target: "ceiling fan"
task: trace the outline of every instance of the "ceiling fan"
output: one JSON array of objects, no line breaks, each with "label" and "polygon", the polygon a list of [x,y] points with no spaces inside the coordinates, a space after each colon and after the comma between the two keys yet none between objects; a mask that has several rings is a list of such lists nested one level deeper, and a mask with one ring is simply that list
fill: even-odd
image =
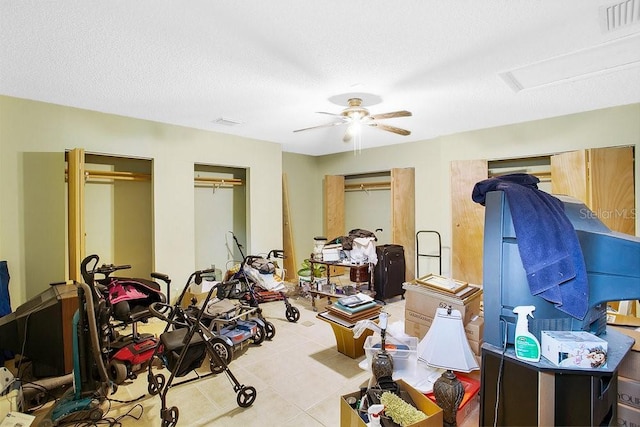
[{"label": "ceiling fan", "polygon": [[411,112],[405,110],[371,115],[367,109],[363,107],[361,98],[354,97],[348,99],[348,107],[339,113],[319,112],[317,113],[333,116],[338,120],[325,124],[301,129],[294,130],[294,132],[299,132],[313,129],[343,125],[347,124],[348,127],[343,138],[343,142],[350,142],[355,136],[359,136],[361,127],[367,125],[382,130],[405,136],[410,135],[410,131],[386,124],[380,123],[379,120],[401,117],[413,116]]}]

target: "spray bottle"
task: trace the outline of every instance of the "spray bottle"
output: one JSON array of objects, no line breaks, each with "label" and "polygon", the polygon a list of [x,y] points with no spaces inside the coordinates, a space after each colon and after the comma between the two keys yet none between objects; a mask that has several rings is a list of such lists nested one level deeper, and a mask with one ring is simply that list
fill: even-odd
[{"label": "spray bottle", "polygon": [[384,409],[384,405],[380,404],[374,404],[376,405],[371,405],[368,409],[369,423],[367,423],[367,427],[381,427],[381,422],[380,417]]},{"label": "spray bottle", "polygon": [[528,316],[533,317],[533,311],[535,310],[535,306],[529,305],[531,306],[517,306],[512,311],[518,315],[515,333],[515,353],[517,358],[525,361],[534,362],[538,362],[540,359],[541,347],[539,342],[535,336],[529,332],[528,325]]}]

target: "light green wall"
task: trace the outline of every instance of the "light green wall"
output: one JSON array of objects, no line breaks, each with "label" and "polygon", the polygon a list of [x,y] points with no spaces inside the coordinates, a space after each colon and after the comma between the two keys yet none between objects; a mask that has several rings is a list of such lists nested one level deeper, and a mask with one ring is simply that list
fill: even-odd
[{"label": "light green wall", "polygon": [[[640,103],[600,110],[499,127],[461,133],[418,142],[362,150],[360,154],[354,156],[351,152],[316,157],[311,160],[302,156],[284,155],[283,167],[289,174],[289,182],[311,183],[290,196],[293,210],[292,219],[297,230],[301,229],[302,235],[296,237],[296,250],[299,259],[301,253],[306,253],[313,235],[321,232],[322,223],[317,211],[323,208],[316,202],[322,199],[322,180],[325,175],[349,175],[407,167],[415,167],[416,191],[416,230],[438,230],[443,237],[443,273],[450,272],[451,220],[451,207],[449,169],[451,160],[478,159],[495,160],[543,155],[586,148],[613,146],[635,146],[636,154],[640,145]],[[636,229],[640,233],[640,220],[637,207],[640,200],[640,162],[635,161]]]},{"label": "light green wall", "polygon": [[20,99],[0,95],[0,184],[2,200],[0,207],[0,259],[7,260],[11,274],[10,291],[14,308],[26,299],[25,280],[26,276],[24,214],[20,209],[24,196],[21,162],[25,152],[59,152],[78,147],[90,153],[149,159],[153,160],[153,202],[154,212],[153,229],[155,269],[170,275],[173,280],[172,287],[181,289],[189,274],[195,269],[194,194],[194,163],[222,165],[248,169],[248,232],[247,252],[261,252],[282,246],[282,201],[280,188],[282,165],[282,151],[278,144],[158,123]]},{"label": "light green wall", "polygon": [[[416,171],[416,230],[427,229],[437,230],[442,234],[445,258],[443,270],[448,271],[451,229],[449,165],[452,160],[473,159],[508,159],[597,147],[627,145],[635,146],[637,152],[640,141],[640,104],[631,105],[440,137],[430,140],[364,150],[355,157],[352,152],[316,157],[282,152],[278,144],[37,102],[0,96],[0,259],[7,260],[10,267],[12,306],[26,299],[25,232],[23,162],[26,153],[62,152],[78,146],[91,153],[150,159],[153,163],[153,187],[155,268],[173,277],[173,287],[179,289],[195,267],[195,235],[193,173],[195,163],[222,165],[248,169],[247,179],[249,191],[247,253],[259,253],[282,247],[282,200],[278,184],[281,180],[281,172],[287,172],[294,242],[298,264],[309,255],[314,236],[323,233],[323,204],[322,181],[326,174],[351,175],[413,166]],[[640,162],[636,162],[636,207],[640,199]],[[640,230],[640,220],[636,214],[636,230]]]}]

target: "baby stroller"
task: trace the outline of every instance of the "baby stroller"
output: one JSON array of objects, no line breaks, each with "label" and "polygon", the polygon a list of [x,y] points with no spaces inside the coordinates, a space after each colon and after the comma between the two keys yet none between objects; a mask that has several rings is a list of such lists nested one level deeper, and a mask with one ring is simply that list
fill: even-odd
[{"label": "baby stroller", "polygon": [[[238,405],[243,408],[251,406],[257,397],[257,390],[253,387],[240,384],[228,367],[233,355],[229,339],[214,333],[202,322],[204,310],[183,309],[181,304],[187,290],[193,281],[198,284],[202,284],[203,276],[212,273],[213,269],[197,271],[191,274],[179,297],[173,306],[158,302],[151,304],[149,308],[153,315],[166,322],[166,327],[160,337],[160,342],[153,354],[170,373],[168,380],[163,373],[154,374],[150,363],[148,370],[148,392],[152,395],[160,394],[162,427],[171,427],[176,426],[180,411],[174,406],[167,409],[166,398],[175,378],[181,377],[195,371],[196,377],[182,381],[178,385],[210,376],[224,371],[232,383]],[[203,307],[207,306],[215,290],[219,299],[224,297],[223,292],[218,290],[234,287],[237,282],[223,282],[211,287],[203,303]],[[202,365],[207,354],[210,360],[210,373],[201,376],[196,370]]]},{"label": "baby stroller", "polygon": [[[147,322],[149,318],[153,316],[149,309],[149,305],[155,302],[166,302],[165,296],[160,290],[160,285],[154,281],[138,278],[110,277],[115,271],[132,268],[130,265],[122,265],[104,264],[98,268],[99,256],[94,254],[87,257],[81,262],[81,273],[85,282],[96,290],[104,299],[108,315],[108,319],[100,319],[101,326],[105,331],[104,335],[110,338],[108,345],[108,372],[110,380],[119,385],[128,379],[134,380],[137,376],[136,372],[145,369],[152,357],[159,340],[151,334],[140,334],[137,329],[138,322]],[[159,273],[151,273],[151,277],[161,280],[166,283],[168,295],[170,282],[169,276]],[[131,324],[132,333],[123,337],[118,333],[117,328],[123,329]]]}]

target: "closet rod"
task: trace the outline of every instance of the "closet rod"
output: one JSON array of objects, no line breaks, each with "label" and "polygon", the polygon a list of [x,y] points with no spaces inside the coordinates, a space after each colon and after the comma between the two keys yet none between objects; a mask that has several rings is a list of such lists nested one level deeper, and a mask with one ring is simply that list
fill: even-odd
[{"label": "closet rod", "polygon": [[90,180],[97,179],[101,180],[105,179],[114,180],[137,181],[148,181],[152,178],[150,174],[130,172],[114,171],[108,171],[86,170],[85,173],[85,179]]},{"label": "closet rod", "polygon": [[[84,176],[86,181],[107,180],[115,180],[138,181],[148,181],[152,178],[150,174],[127,172],[105,171],[85,170]],[[65,180],[68,176],[68,170],[65,170]]]},{"label": "closet rod", "polygon": [[[545,171],[543,172],[522,172],[525,173],[535,176],[541,180],[539,181],[551,181],[551,172],[549,171]],[[515,172],[499,173],[495,173],[489,172],[489,178],[499,177],[500,176],[513,173],[517,173]]]},{"label": "closet rod", "polygon": [[391,186],[390,182],[368,182],[370,183],[352,184],[345,184],[344,189],[346,191],[374,190],[390,190]]},{"label": "closet rod", "polygon": [[243,185],[242,179],[232,178],[218,178],[198,177],[194,177],[194,184],[197,186],[211,186],[230,187],[234,186]]}]

